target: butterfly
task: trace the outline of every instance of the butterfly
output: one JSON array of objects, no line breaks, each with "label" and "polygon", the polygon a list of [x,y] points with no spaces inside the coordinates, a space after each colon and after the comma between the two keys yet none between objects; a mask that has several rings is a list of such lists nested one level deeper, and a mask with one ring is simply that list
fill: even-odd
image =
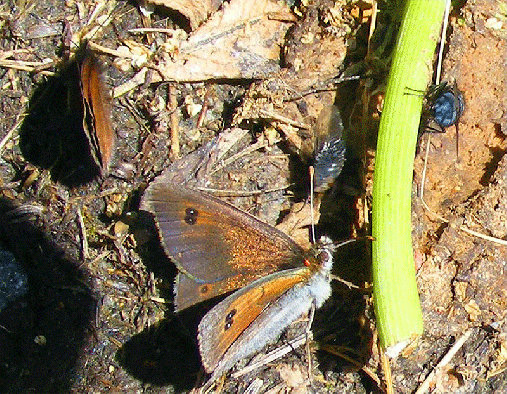
[{"label": "butterfly", "polygon": [[175,310],[179,311],[203,301],[227,293],[233,292],[210,310],[201,320],[198,327],[198,342],[203,365],[207,373],[212,373],[212,379],[220,376],[231,368],[238,361],[256,353],[266,345],[275,341],[287,326],[309,311],[313,306],[320,307],[331,295],[330,274],[333,262],[331,248],[303,249],[286,234],[225,202],[204,192],[171,182],[163,174],[152,182],[144,194],[140,208],[153,214],[165,252],[173,261],[179,270],[175,285]]}]

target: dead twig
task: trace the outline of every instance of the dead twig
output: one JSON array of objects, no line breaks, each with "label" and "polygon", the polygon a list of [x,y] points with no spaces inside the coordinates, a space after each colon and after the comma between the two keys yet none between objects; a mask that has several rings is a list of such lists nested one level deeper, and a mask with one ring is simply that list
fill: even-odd
[{"label": "dead twig", "polygon": [[285,185],[280,187],[270,189],[260,190],[247,191],[235,190],[217,189],[211,188],[198,187],[199,190],[211,193],[217,196],[228,197],[244,197],[257,195],[270,193],[282,190],[285,190],[292,185]]},{"label": "dead twig", "polygon": [[384,373],[385,378],[386,392],[388,394],[394,394],[391,366],[390,365],[389,358],[386,354],[386,353],[383,349],[379,349],[380,357],[381,359],[382,369]]},{"label": "dead twig", "polygon": [[89,252],[87,234],[86,228],[84,223],[84,219],[83,219],[81,207],[77,207],[77,214],[78,224],[80,229],[81,235],[81,258],[84,262],[89,256]]},{"label": "dead twig", "polygon": [[174,83],[168,83],[168,93],[169,97],[168,110],[170,112],[171,130],[171,154],[173,158],[178,158],[180,153],[179,127],[179,118],[178,114],[176,110],[177,108],[176,87]]},{"label": "dead twig", "polygon": [[[146,79],[146,76],[148,72],[148,67],[144,67],[128,81],[121,85],[114,88],[113,93],[113,98],[117,98],[128,93],[136,88],[141,85],[145,83]],[[155,79],[157,80],[152,80],[152,82],[159,82],[162,78]]]},{"label": "dead twig", "polygon": [[414,394],[422,394],[428,392],[430,385],[434,383],[436,379],[438,374],[442,371],[455,355],[462,347],[472,334],[473,330],[469,329],[458,339],[448,352],[435,367]]},{"label": "dead twig", "polygon": [[18,117],[17,121],[16,122],[12,128],[11,128],[0,142],[0,152],[2,152],[7,143],[12,137],[22,123],[27,114],[24,110]]},{"label": "dead twig", "polygon": [[281,358],[295,349],[303,345],[307,342],[308,338],[307,333],[303,333],[291,341],[287,344],[272,351],[268,353],[264,356],[258,361],[231,375],[235,379],[244,375],[254,370],[270,363],[276,360]]},{"label": "dead twig", "polygon": [[[457,225],[456,228],[470,235],[492,242],[505,246],[507,246],[507,240],[505,240],[480,233],[461,225]],[[421,200],[423,206],[428,212],[430,214],[435,218],[439,220],[444,223],[450,223],[450,221],[435,213],[431,210],[424,200]]]}]

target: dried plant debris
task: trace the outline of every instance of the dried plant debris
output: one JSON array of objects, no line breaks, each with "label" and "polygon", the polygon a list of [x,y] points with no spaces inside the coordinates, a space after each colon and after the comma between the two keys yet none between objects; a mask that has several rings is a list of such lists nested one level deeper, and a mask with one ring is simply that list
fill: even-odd
[{"label": "dried plant debris", "polygon": [[139,0],[140,6],[145,7],[149,4],[152,5],[163,6],[177,11],[183,15],[188,19],[191,28],[194,30],[214,12],[219,8],[223,1],[224,0]]},{"label": "dried plant debris", "polygon": [[280,50],[287,30],[295,19],[287,5],[283,2],[276,2],[269,0],[234,0],[229,3],[224,3],[221,10],[217,12],[204,24],[189,36],[187,40],[181,42],[178,48],[170,47],[168,51],[162,51],[155,67],[164,80],[184,82],[189,81],[200,81],[212,79],[254,79],[265,78],[279,70]]},{"label": "dried plant debris", "polygon": [[292,148],[306,159],[313,157],[317,144],[315,136],[312,130],[321,114],[330,108],[336,99],[336,86],[340,83],[344,60],[347,52],[346,34],[351,27],[343,23],[330,31],[319,24],[317,8],[310,6],[303,18],[289,33],[284,50],[285,69],[265,80],[256,82],[250,86],[241,105],[236,112],[233,124],[239,125],[246,121],[255,120],[267,121],[284,135]]}]

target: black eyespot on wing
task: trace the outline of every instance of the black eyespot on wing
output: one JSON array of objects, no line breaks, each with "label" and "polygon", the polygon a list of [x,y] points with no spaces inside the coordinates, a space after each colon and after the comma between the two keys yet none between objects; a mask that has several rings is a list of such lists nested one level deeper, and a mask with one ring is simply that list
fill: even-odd
[{"label": "black eyespot on wing", "polygon": [[226,321],[231,321],[235,315],[236,315],[237,311],[236,309],[232,309],[226,316]]},{"label": "black eyespot on wing", "polygon": [[199,211],[193,208],[187,208],[186,207],[184,220],[186,224],[192,225],[196,224]]},{"label": "black eyespot on wing", "polygon": [[209,286],[207,285],[201,285],[199,289],[200,293],[204,295],[204,294],[208,293],[209,289]]},{"label": "black eyespot on wing", "polygon": [[225,320],[224,331],[228,330],[232,325],[234,322],[234,320],[233,319],[237,312],[237,310],[235,309],[233,309],[226,315]]}]

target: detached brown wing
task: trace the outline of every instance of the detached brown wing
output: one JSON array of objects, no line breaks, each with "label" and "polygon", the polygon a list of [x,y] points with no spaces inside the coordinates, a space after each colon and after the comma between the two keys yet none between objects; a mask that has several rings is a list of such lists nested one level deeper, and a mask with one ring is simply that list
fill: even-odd
[{"label": "detached brown wing", "polygon": [[83,60],[80,66],[80,75],[83,99],[85,111],[83,122],[83,127],[90,145],[90,150],[94,159],[101,170],[103,174],[107,174],[113,153],[115,139],[115,135],[111,120],[111,105],[109,93],[100,75],[101,71],[97,60],[91,52],[87,51]]},{"label": "detached brown wing", "polygon": [[176,298],[176,309],[180,310],[199,302],[233,290],[246,285],[256,279],[281,269],[302,266],[304,261],[304,250],[285,234],[248,214],[206,193],[166,183],[161,175],[146,190],[141,207],[154,215],[165,251],[174,261],[181,273],[177,281]]}]

